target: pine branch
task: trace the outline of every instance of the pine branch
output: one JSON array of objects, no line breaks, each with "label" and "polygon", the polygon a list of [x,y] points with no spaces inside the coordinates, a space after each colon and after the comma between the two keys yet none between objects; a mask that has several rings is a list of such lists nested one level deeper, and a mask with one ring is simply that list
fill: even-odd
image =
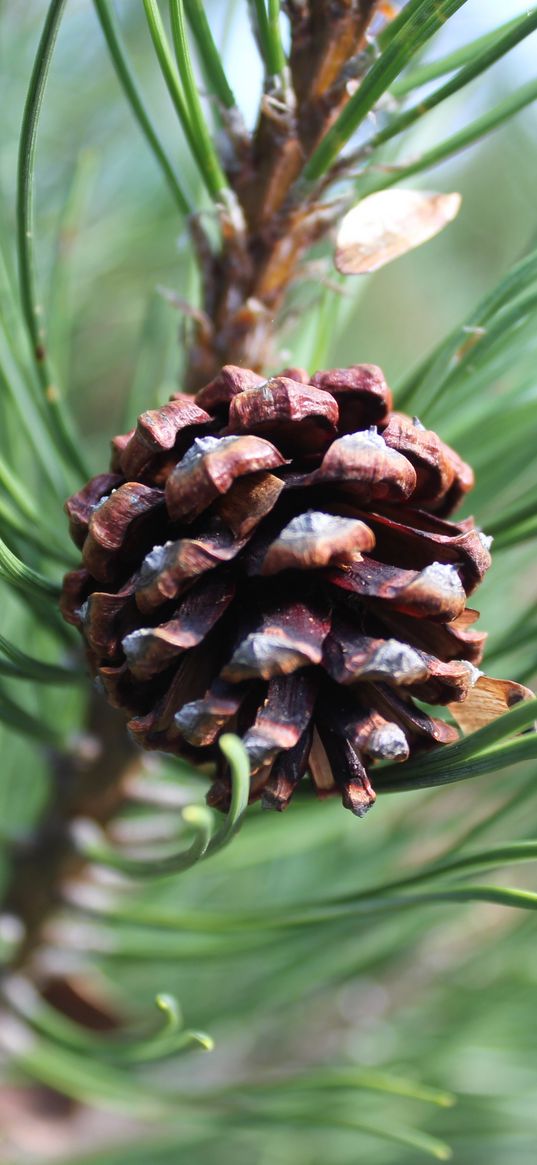
[{"label": "pine branch", "polygon": [[[293,37],[289,63],[290,84],[286,73],[269,67],[257,123],[248,151],[230,178],[245,215],[248,231],[244,247],[221,254],[210,272],[210,292],[203,307],[215,326],[210,338],[200,336],[191,351],[188,381],[191,387],[207,381],[224,362],[240,363],[259,370],[272,362],[270,324],[282,304],[305,250],[326,233],[333,221],[333,210],[305,202],[294,204],[291,192],[306,159],[349,96],[345,68],[348,58],[360,53],[370,21],[376,11],[377,0],[350,6],[343,0],[335,6],[312,5],[310,12],[291,22]],[[257,12],[266,53],[270,27],[269,10],[262,6],[267,21]],[[241,304],[235,315],[230,314],[229,303]]]},{"label": "pine branch", "polygon": [[[376,9],[376,2],[350,6],[342,2],[334,12],[314,3],[308,12],[290,7],[292,37],[290,67],[293,89],[283,87],[279,96],[270,92],[274,77],[283,77],[283,58],[279,36],[279,5],[256,6],[260,38],[263,43],[269,80],[247,164],[232,180],[245,209],[249,232],[243,252],[230,237],[219,258],[208,267],[212,352],[194,347],[189,380],[204,378],[221,363],[247,360],[252,367],[261,367],[267,358],[269,315],[280,305],[303,252],[329,228],[333,209],[297,202],[297,192],[306,190],[300,181],[293,195],[293,184],[303,169],[307,179],[318,177],[341,144],[379,96],[457,4],[448,0],[441,13],[424,0],[415,0],[381,36],[382,55],[371,66],[364,35]],[[219,199],[228,189],[206,126],[193,75],[182,3],[171,3],[172,29],[178,69],[176,73],[157,6],[147,1],[145,9],[159,62],[188,140],[212,196]],[[97,9],[120,78],[137,117],[169,180],[171,173],[131,75],[111,9],[99,0]],[[438,103],[533,30],[535,17],[531,15],[486,47],[478,62],[463,66],[462,75],[439,92]],[[198,7],[189,5],[189,17],[204,55],[206,71],[215,73],[217,95],[230,107],[231,95],[223,83],[223,73],[215,67],[215,52]],[[38,584],[48,593],[54,592],[49,583],[18,561],[7,548],[3,551],[4,574],[29,592]],[[43,39],[47,52],[38,103],[62,9],[52,6],[52,32],[47,27]],[[351,96],[347,83],[349,58],[366,75]],[[241,304],[238,316],[228,311],[232,300]],[[118,772],[130,766],[129,747]],[[21,668],[22,663],[11,658],[12,665]],[[181,210],[188,209],[180,196]],[[256,168],[256,156],[263,166]]]},{"label": "pine branch", "polygon": [[[397,115],[370,139],[358,190],[380,189],[424,169],[478,139],[536,97],[533,81],[462,131],[398,169],[383,170],[376,152],[384,142],[466,85],[536,27],[534,12],[437,64],[415,67],[416,55],[463,0],[411,0],[372,45],[368,38],[373,16],[381,17],[376,1],[285,4],[291,31],[289,61],[283,56],[279,2],[254,3],[265,71],[265,90],[251,139],[236,124],[234,99],[201,3],[173,0],[170,5],[174,62],[156,2],[143,0],[153,44],[188,146],[211,201],[218,231],[211,226],[209,243],[196,218],[191,225],[204,271],[203,308],[189,308],[193,342],[188,375],[191,385],[207,380],[225,362],[238,362],[263,370],[271,366],[280,315],[305,255],[316,241],[325,239],[345,204],[356,195],[350,155],[343,151],[385,94],[403,94],[426,79],[457,69],[456,76],[418,106]],[[229,814],[218,830],[208,810],[188,807],[183,813],[188,845],[168,854],[132,856],[105,830],[129,804],[131,775],[140,775],[140,757],[117,715],[92,696],[86,736],[70,742],[47,712],[48,687],[69,684],[70,669],[21,650],[13,635],[0,638],[0,670],[6,679],[38,684],[39,711],[29,711],[7,692],[0,694],[0,719],[40,742],[51,759],[51,796],[40,823],[15,846],[5,907],[25,924],[25,937],[14,964],[39,981],[42,948],[61,943],[62,922],[50,922],[67,896],[99,924],[88,936],[87,951],[105,946],[110,963],[132,956],[148,962],[207,957],[228,958],[250,944],[263,944],[259,973],[267,949],[282,935],[279,998],[302,999],[304,958],[330,961],[334,935],[344,943],[356,917],[391,916],[396,923],[420,906],[485,901],[534,911],[536,898],[530,890],[453,883],[448,880],[503,863],[535,860],[534,842],[505,845],[428,864],[404,878],[387,881],[383,863],[366,886],[302,905],[291,896],[274,907],[260,877],[261,901],[243,908],[167,910],[157,901],[114,906],[112,893],[83,882],[88,861],[139,879],[175,875],[224,849],[240,824],[247,800],[248,774],[238,741],[224,743],[236,779]],[[178,1030],[172,1004],[164,1031],[152,1031],[145,1040],[93,1041],[36,993],[29,1002],[8,977],[4,992],[9,1018],[14,1061],[29,1074],[77,1099],[109,1100],[136,1113],[145,1103],[150,1114],[168,1118],[167,1100],[119,1071],[210,1041],[202,1033]],[[525,259],[404,385],[404,399],[450,411],[502,360],[510,360],[522,327],[535,326],[535,255]],[[294,1087],[285,1080],[281,1095],[227,1110],[217,1089],[199,1102],[199,1119],[215,1138],[238,1128],[307,1127],[391,1137],[396,1145],[446,1158],[445,1142],[402,1126],[358,1118],[338,1097],[328,1117],[322,1113],[322,1093],[346,1083],[298,1074]],[[535,712],[530,704],[516,708],[495,724],[432,756],[378,770],[378,788],[386,793],[462,781],[537,757],[535,735],[527,732]],[[25,544],[36,547],[41,556],[23,561],[24,524],[39,526],[39,507],[11,469],[12,460],[1,470],[10,501],[0,516],[14,542],[0,550],[0,573],[42,622],[53,625],[58,588],[41,566],[50,533],[49,557],[58,561],[62,551],[54,530],[28,531]],[[42,341],[28,228],[32,221],[33,163],[37,118],[63,4],[52,4],[42,39],[26,112],[21,159],[19,242],[24,306],[42,388],[51,385],[38,345]],[[110,4],[94,0],[112,60],[129,103],[183,216],[191,212],[191,202],[166,154],[133,75]],[[56,416],[54,395],[45,403],[30,393],[39,431],[27,417],[25,426],[54,487],[59,488],[54,453],[40,435],[49,428],[48,405],[53,404],[53,432],[68,464],[80,466],[78,442]],[[535,518],[526,504],[499,507],[495,533],[508,548],[535,534]],[[187,19],[228,146],[222,159],[205,116],[192,65]],[[419,1085],[399,1084],[372,1073],[355,1086],[427,1101],[434,1095]],[[10,337],[0,357],[9,369],[9,418],[26,413],[11,370],[15,345]],[[319,849],[320,890],[323,895],[325,848],[335,849],[339,867],[341,836],[326,828]],[[503,488],[510,469],[506,434],[500,432],[493,459],[508,465],[494,478]],[[524,402],[517,398],[510,413],[512,428],[530,440]],[[401,812],[391,853],[400,857],[401,838],[417,840]],[[274,842],[264,846],[252,835],[253,867],[273,857]],[[67,920],[63,933],[67,951],[81,941]],[[196,1109],[196,1098],[184,1097],[185,1125]],[[468,326],[487,332],[466,349]],[[326,311],[319,332],[332,332],[332,314]],[[365,844],[366,864],[380,858]],[[334,983],[345,979],[342,968],[330,972]],[[225,864],[216,867],[226,892]],[[298,870],[290,867],[291,889]]]}]

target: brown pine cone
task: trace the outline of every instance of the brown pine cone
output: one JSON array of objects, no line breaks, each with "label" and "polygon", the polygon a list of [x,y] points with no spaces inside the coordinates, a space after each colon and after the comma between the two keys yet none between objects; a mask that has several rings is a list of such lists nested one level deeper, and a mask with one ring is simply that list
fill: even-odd
[{"label": "brown pine cone", "polygon": [[[392,412],[392,397],[379,367],[359,365],[314,374],[292,368],[267,381],[250,370],[228,365],[194,398],[178,393],[163,407],[142,414],[135,430],[114,440],[111,472],[97,476],[66,503],[72,537],[82,551],[83,567],[65,576],[62,612],[83,634],[91,668],[112,704],[127,710],[131,734],[143,746],[218,765],[208,802],[225,809],[231,784],[216,742],[223,730],[240,733],[251,761],[251,799],[282,810],[307,770],[321,797],[339,788],[344,804],[361,817],[375,799],[368,772],[376,759],[405,760],[410,753],[458,739],[456,729],[413,703],[452,704],[466,700],[478,678],[485,634],[472,628],[478,614],[465,605],[490,563],[489,541],[468,518],[456,524],[445,520],[473,484],[473,472],[436,434],[403,414]],[[505,685],[505,707],[527,693],[517,685]]]}]

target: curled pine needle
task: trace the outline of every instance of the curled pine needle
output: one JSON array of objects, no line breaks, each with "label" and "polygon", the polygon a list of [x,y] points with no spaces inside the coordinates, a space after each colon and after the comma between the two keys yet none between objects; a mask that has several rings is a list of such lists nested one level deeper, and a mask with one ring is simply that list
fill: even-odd
[{"label": "curled pine needle", "polygon": [[169,856],[152,860],[128,858],[117,852],[110,846],[101,830],[90,820],[79,820],[74,822],[72,828],[72,839],[78,851],[93,862],[107,866],[135,879],[153,879],[172,876],[189,869],[200,861],[227,845],[239,828],[248,803],[249,791],[249,766],[247,754],[240,740],[227,734],[221,741],[221,749],[230,765],[232,791],[229,810],[224,825],[215,831],[213,813],[202,805],[188,805],[182,812],[183,822],[194,831],[194,838],[190,847]]},{"label": "curled pine needle", "polygon": [[109,846],[104,835],[94,823],[89,820],[79,820],[73,823],[72,836],[76,849],[92,862],[107,866],[135,879],[152,879],[171,876],[189,868],[197,863],[206,851],[211,835],[212,817],[208,810],[198,806],[193,806],[184,810],[183,819],[194,831],[194,838],[190,847],[170,856],[156,859],[131,859],[120,854]]}]

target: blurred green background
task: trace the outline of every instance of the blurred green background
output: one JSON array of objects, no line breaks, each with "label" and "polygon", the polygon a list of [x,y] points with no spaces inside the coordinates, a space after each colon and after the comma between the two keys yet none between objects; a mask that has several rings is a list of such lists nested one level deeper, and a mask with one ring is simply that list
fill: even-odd
[{"label": "blurred green background", "polygon": [[[371,884],[449,848],[477,821],[503,802],[506,778],[501,774],[434,793],[385,799],[363,824],[332,804],[300,804],[282,819],[254,812],[231,849],[201,868],[145,894],[146,908],[164,924],[154,932],[67,916],[51,930],[48,957],[60,967],[78,967],[82,948],[127,1010],[143,1009],[158,990],[177,992],[190,1025],[209,1030],[217,1042],[212,1058],[201,1052],[158,1069],[163,1086],[199,1088],[246,1079],[259,1068],[274,1074],[335,1062],[406,1075],[459,1095],[456,1107],[435,1109],[418,1100],[364,1092],[350,1095],[339,1126],[310,1128],[274,1112],[265,1129],[247,1124],[210,1135],[195,1116],[155,1128],[137,1123],[135,1103],[129,1120],[107,1117],[92,1126],[86,1153],[84,1131],[69,1159],[159,1165],[188,1159],[204,1165],[335,1165],[346,1162],[413,1165],[425,1144],[383,1141],[360,1130],[360,1123],[418,1127],[451,1144],[457,1165],[532,1165],[535,1160],[537,1067],[532,1026],[537,981],[534,918],[487,904],[425,906],[275,935],[262,929],[263,908],[354,888],[361,879]],[[188,299],[196,295],[196,281],[183,224],[122,97],[90,0],[70,3],[57,47],[38,140],[38,257],[55,364],[74,404],[95,470],[105,465],[109,436],[130,424],[140,409],[164,400],[181,379],[180,314],[159,287]],[[536,239],[537,111],[532,108],[483,143],[428,175],[422,187],[461,191],[464,205],[457,221],[435,240],[372,277],[346,284],[326,363],[376,362],[394,386]],[[5,0],[0,7],[0,216],[5,239],[13,229],[17,143],[23,100],[46,4]],[[534,64],[534,38],[405,139],[405,155],[441,137],[509,90]],[[135,66],[160,131],[201,202],[202,198],[156,67],[140,6],[121,0],[117,6]],[[36,813],[45,791],[42,763],[28,743],[18,740],[5,749],[3,811],[22,830]],[[484,625],[499,639],[529,587],[525,553],[500,554],[479,596]],[[242,3],[213,3],[211,12],[225,39],[229,69],[251,117],[259,83]],[[297,295],[301,327],[292,322],[282,335],[282,361],[314,359],[320,288],[317,268]],[[181,911],[259,910],[260,930],[250,935],[189,932],[181,923]],[[522,4],[469,0],[445,35],[458,43],[525,9]],[[528,772],[520,769],[509,775],[514,801],[509,819],[510,836],[525,836],[535,820],[535,805],[528,795]],[[461,453],[488,470],[479,432],[461,426],[456,439]],[[494,498],[477,488],[474,505],[479,520],[494,512]],[[499,815],[486,840],[502,840],[505,818]],[[47,1160],[47,1150],[33,1147],[27,1160]],[[517,871],[517,885],[532,885],[525,869]],[[322,1099],[323,1118],[330,1114],[330,1091]],[[78,695],[69,694],[76,724]],[[110,893],[97,881],[91,893]]]}]

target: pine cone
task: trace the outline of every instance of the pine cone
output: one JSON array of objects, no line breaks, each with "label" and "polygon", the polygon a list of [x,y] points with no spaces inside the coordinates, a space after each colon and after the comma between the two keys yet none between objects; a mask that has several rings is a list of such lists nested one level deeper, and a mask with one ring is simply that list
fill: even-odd
[{"label": "pine cone", "polygon": [[[472,628],[478,614],[465,605],[490,563],[489,541],[468,518],[456,524],[445,520],[473,484],[473,472],[435,433],[392,409],[391,395],[380,369],[369,364],[308,374],[293,368],[267,381],[250,370],[228,365],[194,398],[178,393],[165,406],[142,414],[135,430],[114,440],[111,472],[95,477],[66,503],[72,537],[82,550],[83,568],[66,575],[62,600],[64,618],[81,629],[91,669],[111,703],[128,711],[130,732],[141,745],[218,766],[208,802],[225,809],[229,803],[230,779],[216,744],[221,731],[239,732],[251,761],[251,800],[283,810],[307,770],[321,797],[339,789],[345,806],[361,817],[375,799],[368,771],[377,759],[404,761],[410,754],[458,739],[456,729],[413,703],[454,705],[467,699],[478,678],[485,634]],[[504,704],[523,698],[527,690],[508,684]]]}]

